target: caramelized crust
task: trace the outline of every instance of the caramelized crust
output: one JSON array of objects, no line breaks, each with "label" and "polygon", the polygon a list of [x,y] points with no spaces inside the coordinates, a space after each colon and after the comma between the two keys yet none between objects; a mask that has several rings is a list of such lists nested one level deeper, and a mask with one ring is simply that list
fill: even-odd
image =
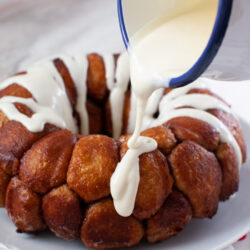
[{"label": "caramelized crust", "polygon": [[[170,193],[172,189],[173,181],[169,171],[168,163],[165,157],[159,150],[155,150],[154,152],[146,153],[140,156],[139,160],[140,174],[140,181],[136,198],[134,212],[133,210],[133,215],[139,219],[144,219],[148,218],[156,213],[160,208],[163,204],[165,200]],[[120,141],[124,141],[121,146],[121,156],[122,158],[128,149],[127,142],[130,136],[123,136]]]},{"label": "caramelized crust", "polygon": [[221,166],[222,170],[222,185],[220,197],[221,200],[224,201],[230,198],[231,195],[235,193],[238,189],[239,183],[239,171],[237,158],[234,149],[231,145],[224,143],[222,144],[221,144],[217,150],[216,154]]},{"label": "caramelized crust", "polygon": [[81,138],[76,144],[74,148],[67,175],[67,182],[70,188],[72,188],[85,202],[89,202],[97,200],[107,196],[110,194],[110,179],[120,159],[119,154],[119,147],[118,143],[114,140],[108,137],[100,135],[89,135]]},{"label": "caramelized crust", "polygon": [[[15,83],[8,86],[2,90],[0,90],[0,98],[4,97],[5,96],[11,96],[27,98],[32,98],[32,96],[30,92],[26,89],[23,87]],[[33,113],[28,107],[23,104],[19,103],[14,103],[16,108],[23,114],[27,115],[27,116],[31,117]],[[2,128],[9,120],[7,116],[0,110],[0,128]]]},{"label": "caramelized crust", "polygon": [[41,208],[41,198],[35,193],[30,189],[23,184],[16,176],[10,182],[7,189],[6,198],[6,206],[7,212],[9,216],[17,227],[19,232],[34,232],[39,231],[45,229],[46,225],[44,224],[42,216],[40,212]]},{"label": "caramelized crust", "polygon": [[220,166],[214,154],[209,152],[205,149],[197,144],[191,141],[185,141],[177,146],[170,155],[169,160],[177,188],[185,194],[189,200],[192,206],[193,210],[193,216],[197,218],[212,217],[217,211],[218,204],[221,190],[222,180],[222,175]]},{"label": "caramelized crust", "polygon": [[141,133],[142,136],[150,137],[154,139],[157,143],[158,144],[158,148],[164,155],[168,155],[172,150],[175,146],[177,142],[174,135],[171,130],[163,126],[160,126],[152,128],[146,130]]},{"label": "caramelized crust", "polygon": [[166,123],[165,122],[165,126],[169,128],[174,133],[178,140],[182,141],[189,140],[193,141],[197,143],[205,148],[210,151],[214,151],[218,147],[220,139],[220,135],[218,131],[207,123],[197,119],[195,119],[188,117],[178,117],[173,119],[172,119]]},{"label": "caramelized crust", "polygon": [[2,110],[0,110],[0,129],[10,120],[8,118]]},{"label": "caramelized crust", "polygon": [[113,132],[112,119],[111,109],[110,105],[110,101],[109,98],[105,104],[105,131],[107,135],[112,137]]},{"label": "caramelized crust", "polygon": [[246,160],[246,147],[243,134],[238,120],[231,114],[228,113],[222,110],[219,110],[215,109],[213,110],[208,110],[208,112],[215,116],[225,124],[229,129],[235,138],[239,145],[241,149],[243,160],[244,163]]},{"label": "caramelized crust", "polygon": [[90,97],[99,102],[104,100],[108,93],[108,91],[106,83],[106,75],[105,66],[102,57],[97,54],[92,53],[94,54],[89,54],[87,57],[89,64],[87,76],[87,90],[89,97]]},{"label": "caramelized crust", "polygon": [[189,223],[192,217],[192,209],[189,203],[185,197],[179,192],[173,191],[169,196],[163,206],[158,213],[147,221],[147,228],[146,232],[147,240],[151,243],[162,241],[174,236],[182,231],[185,226]]},{"label": "caramelized crust", "polygon": [[16,175],[19,170],[19,160],[28,149],[39,139],[49,133],[56,130],[56,127],[52,125],[46,124],[42,132],[36,133],[31,132],[25,127],[21,123],[14,121],[8,121],[3,128],[0,129],[0,168],[10,175]]},{"label": "caramelized crust", "polygon": [[1,90],[0,91],[0,98],[1,98],[5,96],[12,96],[26,98],[31,98],[33,97],[31,93],[25,88],[15,83],[12,84]]},{"label": "caramelized crust", "polygon": [[89,248],[95,249],[114,248],[119,248],[132,246],[137,244],[143,238],[144,232],[142,224],[137,220],[131,216],[129,217],[122,217],[118,215],[114,208],[113,203],[111,199],[107,199],[96,203],[90,206],[86,213],[86,217],[83,223],[81,230],[81,238],[84,244]]},{"label": "caramelized crust", "polygon": [[101,134],[103,131],[103,121],[102,112],[101,108],[96,105],[92,102],[91,101],[87,101],[86,106],[88,112],[89,118],[89,133],[92,134]]},{"label": "caramelized crust", "polygon": [[[26,115],[26,116],[31,117],[33,115],[33,111],[25,105],[20,103],[14,103],[15,107],[17,108],[19,112]],[[0,128],[2,128],[9,120],[7,116],[0,110]]]},{"label": "caramelized crust", "polygon": [[126,134],[127,132],[129,119],[130,113],[131,103],[130,105],[131,100],[130,95],[131,97],[131,92],[129,91],[127,91],[125,95],[124,105],[123,112],[123,123],[122,134]]},{"label": "caramelized crust", "polygon": [[6,191],[8,184],[10,180],[10,176],[6,174],[3,170],[0,169],[0,207],[4,207],[5,203],[5,199]]},{"label": "caramelized crust", "polygon": [[69,163],[73,149],[73,147],[76,141],[76,137],[69,131],[65,130],[60,130],[50,134],[44,137],[34,144],[21,160],[19,176],[22,181],[29,187],[34,191],[41,194],[44,194],[53,188],[61,185],[66,182],[66,176]]},{"label": "caramelized crust", "polygon": [[[17,227],[19,232],[34,232],[45,229],[46,225],[59,237],[69,240],[80,238],[87,247],[96,249],[129,247],[138,243],[144,236],[143,224],[146,228],[146,239],[153,243],[167,239],[179,233],[190,221],[192,216],[198,218],[211,217],[216,213],[219,200],[225,200],[238,190],[239,176],[236,152],[232,146],[225,143],[221,144],[219,132],[212,126],[200,120],[187,117],[175,118],[160,126],[145,130],[140,134],[155,139],[159,148],[152,152],[143,154],[139,157],[140,179],[133,215],[125,218],[117,214],[110,196],[110,179],[118,163],[128,149],[127,142],[130,135],[121,136],[118,141],[103,135],[74,135],[66,130],[60,130],[52,125],[47,124],[41,133],[31,133],[19,122],[9,120],[0,109],[0,207],[5,205],[9,216]],[[97,54],[89,54],[88,58],[87,85],[88,99],[86,103],[90,134],[106,133],[112,136],[112,118],[106,76],[106,71],[103,58]],[[80,126],[80,117],[75,109],[77,98],[77,90],[66,64],[58,57],[53,62],[64,83],[67,95],[72,107],[72,114]],[[230,129],[240,146],[244,162],[246,159],[246,148],[242,132],[238,121],[234,116],[223,111],[214,109],[207,111],[219,119]],[[9,96],[32,98],[32,94],[20,85],[14,83],[0,91],[0,97]],[[128,88],[125,97],[123,111],[123,122],[122,135],[127,132],[131,107],[131,92]],[[33,116],[33,111],[21,103],[13,103],[19,112],[29,117]],[[191,89],[187,94],[198,93],[213,96],[225,102],[208,89]],[[86,211],[82,211],[83,202],[89,203]],[[165,89],[165,94],[169,93],[172,89]],[[116,65],[118,55],[114,55]]]},{"label": "caramelized crust", "polygon": [[82,222],[83,218],[80,206],[80,201],[78,197],[74,192],[69,189],[67,185],[60,186],[61,187],[54,189],[43,198],[42,208],[44,219],[46,223],[50,230],[56,234],[56,236],[69,240],[74,240],[79,238],[80,234],[80,229]]},{"label": "caramelized crust", "polygon": [[58,58],[53,61],[53,62],[57,70],[61,76],[63,80],[68,98],[70,102],[72,107],[74,108],[76,104],[77,96],[76,88],[69,71],[64,63],[61,59]]}]

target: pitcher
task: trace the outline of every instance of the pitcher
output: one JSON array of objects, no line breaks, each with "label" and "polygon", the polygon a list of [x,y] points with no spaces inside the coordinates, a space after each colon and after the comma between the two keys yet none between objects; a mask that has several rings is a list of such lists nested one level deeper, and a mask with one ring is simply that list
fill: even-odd
[{"label": "pitcher", "polygon": [[[129,49],[135,36],[149,25],[162,16],[169,22],[184,15],[192,17],[192,13],[200,18],[200,22],[204,21],[201,15],[199,17],[199,11],[207,11],[208,7],[210,12],[206,18],[209,25],[200,28],[204,29],[199,31],[201,36],[203,36],[205,43],[201,50],[196,51],[197,55],[192,58],[184,65],[183,70],[171,75],[169,83],[170,87],[177,87],[185,85],[195,80],[201,75],[218,80],[247,80],[250,76],[250,7],[249,0],[118,0],[118,9],[120,26],[125,46]],[[195,47],[181,51],[186,40],[192,45],[191,38],[197,36],[199,21],[193,21],[194,28],[190,27],[183,28],[180,22],[176,26],[181,33],[177,34],[176,45],[173,41],[162,45],[163,47],[168,46],[168,53],[170,57],[166,54],[166,61],[170,60],[169,64],[173,64],[173,61],[179,56],[180,60],[175,63],[184,63],[181,59],[191,55],[196,49],[198,44],[201,39],[194,39]],[[169,37],[174,36],[174,32],[169,27]],[[210,6],[205,7],[206,3]],[[158,48],[159,51],[163,48]]]}]

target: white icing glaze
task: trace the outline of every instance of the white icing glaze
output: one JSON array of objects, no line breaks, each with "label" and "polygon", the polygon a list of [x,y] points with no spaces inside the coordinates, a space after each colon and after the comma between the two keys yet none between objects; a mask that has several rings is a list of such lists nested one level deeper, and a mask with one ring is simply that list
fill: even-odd
[{"label": "white icing glaze", "polygon": [[130,216],[133,211],[140,178],[139,161],[139,156],[144,153],[154,151],[157,147],[156,141],[151,138],[145,137],[140,136],[137,142],[138,146],[137,148],[130,148],[126,153],[122,159],[118,164],[114,173],[111,178],[110,184],[111,190],[111,194],[113,198],[115,208],[118,214],[122,216]]},{"label": "white icing glaze", "polygon": [[133,133],[135,127],[136,119],[136,97],[132,90],[130,93],[130,112],[128,122],[127,133]]},{"label": "white icing glaze", "polygon": [[[156,17],[152,23],[147,24],[143,27],[130,38],[130,45],[129,49],[130,57],[130,70],[132,90],[130,106],[131,113],[129,119],[128,130],[133,132],[132,136],[127,143],[129,148],[122,161],[118,165],[111,179],[111,191],[117,212],[122,216],[128,216],[132,214],[134,206],[140,177],[138,163],[140,154],[145,153],[147,149],[141,142],[142,138],[139,133],[144,129],[160,125],[173,118],[182,116],[186,116],[202,120],[212,125],[219,131],[222,142],[230,143],[234,148],[240,165],[242,161],[240,148],[235,139],[226,126],[215,117],[203,110],[207,109],[216,108],[228,111],[228,107],[220,101],[210,96],[203,97],[199,94],[194,94],[188,97],[187,92],[195,86],[190,86],[172,91],[170,94],[162,98],[163,90],[157,90],[168,87],[171,78],[180,76],[188,71],[196,62],[204,50],[210,37],[216,16],[218,1],[212,0],[210,1],[202,1],[197,6],[191,5],[191,1],[188,3],[190,8],[188,10],[184,9],[184,5],[180,5],[176,13],[173,10],[170,17],[165,13],[162,17]],[[160,100],[159,117],[155,118],[153,117],[158,105]],[[179,106],[191,106],[195,108],[175,110]]]},{"label": "white icing glaze", "polygon": [[[64,120],[52,109],[48,108],[50,107],[40,105],[32,99],[30,98],[23,98],[17,97],[7,96],[0,99],[0,108],[5,114],[8,118],[10,120],[14,120],[19,122],[23,124],[29,131],[33,132],[42,131],[46,123],[50,123],[62,128],[66,128],[66,124]],[[14,103],[20,103],[24,104],[32,109],[32,110],[35,114],[30,118],[27,116],[19,112],[15,106]]]},{"label": "white icing glaze", "polygon": [[[17,83],[27,89],[31,93],[38,104],[44,107],[46,107],[52,112],[47,112],[45,115],[44,111],[39,117],[42,115],[42,119],[47,121],[53,123],[52,113],[57,113],[65,123],[67,128],[74,132],[77,132],[77,128],[76,123],[72,114],[72,110],[71,105],[67,97],[66,92],[63,81],[60,75],[57,71],[52,61],[48,60],[43,60],[31,66],[27,71],[27,74],[19,75],[10,78],[5,81],[0,85],[0,89],[3,89],[8,86],[14,83]],[[30,124],[34,121],[30,118],[26,122],[30,123],[29,126],[33,126]],[[20,99],[19,102],[22,103],[25,101]],[[8,110],[6,110],[6,114],[8,117]],[[20,123],[24,124],[23,119]]]},{"label": "white icing glaze", "polygon": [[73,57],[65,56],[61,56],[59,57],[65,64],[70,74],[75,85],[77,91],[77,95],[76,110],[80,116],[81,126],[80,130],[82,134],[89,134],[89,123],[88,114],[86,106],[87,94],[87,89],[86,85],[87,79],[88,61],[86,57],[87,56],[80,55],[76,55],[78,56],[71,56]]},{"label": "white icing glaze", "polygon": [[114,86],[115,76],[115,60],[113,54],[105,54],[101,57],[103,57],[103,59],[105,66],[106,80],[108,89],[109,89],[111,92]]},{"label": "white icing glaze", "polygon": [[[157,148],[157,144],[153,139],[139,136],[141,130],[160,125],[176,117],[189,117],[201,120],[209,124],[219,131],[221,142],[225,142],[231,144],[235,151],[240,167],[242,162],[242,154],[239,146],[229,129],[218,119],[214,116],[206,112],[207,109],[220,109],[232,114],[231,110],[225,103],[213,96],[202,94],[187,94],[192,88],[205,88],[201,80],[199,80],[185,87],[173,90],[168,94],[164,96],[164,89],[159,87],[167,86],[167,82],[159,81],[148,81],[145,88],[140,87],[144,84],[133,86],[134,91],[131,95],[130,112],[128,127],[129,132],[135,131],[134,137],[128,143],[129,149],[117,167],[111,179],[111,193],[113,197],[116,210],[121,216],[129,216],[133,210],[140,178],[139,171],[139,156],[144,153],[153,151]],[[77,133],[77,127],[72,112],[71,104],[68,99],[62,78],[53,64],[53,60],[58,58],[64,62],[75,84],[77,92],[77,99],[76,110],[80,114],[81,122],[81,133],[85,134],[89,134],[89,127],[88,114],[86,109],[87,91],[86,83],[87,79],[88,62],[86,56],[80,55],[72,57],[61,55],[47,58],[33,65],[27,70],[27,74],[15,76],[8,79],[0,85],[0,90],[12,84],[16,83],[24,87],[31,92],[35,99],[6,96],[0,99],[0,108],[10,120],[15,120],[20,122],[29,130],[33,132],[41,131],[46,123],[50,123],[62,128],[66,128]],[[105,64],[107,82],[110,93],[110,102],[112,119],[113,135],[116,139],[120,136],[123,123],[123,107],[125,94],[128,88],[129,78],[129,66],[128,57],[125,53],[118,58],[116,71],[114,57],[110,55],[103,56]],[[23,103],[35,113],[32,117],[28,117],[20,113],[16,108],[14,103]],[[182,106],[190,106],[194,108],[175,109]],[[154,119],[154,115],[159,109],[159,116]]]},{"label": "white icing glaze", "polygon": [[158,126],[174,118],[179,117],[188,117],[201,120],[209,124],[213,127],[217,129],[220,134],[220,140],[233,146],[234,149],[237,157],[239,169],[242,163],[242,155],[241,150],[237,142],[232,134],[228,128],[217,118],[209,113],[205,111],[191,108],[192,109],[186,108],[183,109],[176,109],[163,111],[159,117],[159,118],[154,120],[151,126]]},{"label": "white icing glaze", "polygon": [[[119,56],[117,63],[117,69],[115,73],[115,78],[114,80],[114,57],[113,59],[113,63],[111,63],[112,59],[107,59],[107,56],[105,60],[106,64],[106,76],[108,84],[110,92],[110,103],[112,123],[112,133],[114,138],[117,139],[121,134],[123,122],[123,110],[125,93],[128,87],[129,81],[129,66],[128,57],[127,53],[124,53]],[[111,79],[113,79],[113,82],[111,84]],[[115,79],[116,80],[116,82],[114,82]]]},{"label": "white icing glaze", "polygon": [[[179,117],[188,117],[198,119],[203,121],[209,124],[213,127],[218,130],[220,134],[220,138],[221,142],[226,142],[233,146],[238,160],[239,169],[242,163],[242,155],[241,150],[237,142],[232,134],[229,130],[219,119],[204,110],[213,109],[218,109],[223,110],[235,116],[231,109],[223,102],[217,98],[213,96],[205,94],[187,94],[191,89],[198,88],[205,88],[205,86],[202,82],[202,80],[197,80],[197,81],[184,87],[172,90],[171,92],[166,95],[162,97],[162,90],[158,90],[152,94],[152,98],[149,98],[148,105],[143,118],[142,126],[142,130],[161,125],[166,122],[174,118]],[[159,116],[155,119],[153,116],[156,110],[153,108],[157,106],[159,102]],[[183,106],[190,106],[194,108],[176,109]],[[160,104],[159,98],[161,98]]]}]

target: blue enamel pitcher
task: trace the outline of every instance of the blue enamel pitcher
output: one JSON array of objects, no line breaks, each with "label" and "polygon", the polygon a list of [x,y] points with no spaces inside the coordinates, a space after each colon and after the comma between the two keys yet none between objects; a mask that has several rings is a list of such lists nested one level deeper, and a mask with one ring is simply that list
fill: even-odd
[{"label": "blue enamel pitcher", "polygon": [[[217,80],[245,80],[250,79],[250,0],[218,0],[218,5],[216,5],[216,16],[210,37],[204,50],[194,65],[185,73],[170,80],[170,87],[177,87],[185,85],[195,80],[202,75]],[[125,45],[128,49],[130,42],[130,38],[140,29],[146,24],[154,19],[162,13],[174,11],[175,7],[185,2],[189,1],[191,5],[200,4],[204,1],[210,0],[118,0],[118,11],[120,26]]]}]

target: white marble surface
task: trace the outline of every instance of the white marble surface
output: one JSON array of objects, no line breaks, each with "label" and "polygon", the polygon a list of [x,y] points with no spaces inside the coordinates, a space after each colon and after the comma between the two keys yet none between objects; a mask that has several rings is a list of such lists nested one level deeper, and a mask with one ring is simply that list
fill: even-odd
[{"label": "white marble surface", "polygon": [[[6,1],[0,0],[0,36],[1,40],[0,45],[0,81],[16,71],[24,69],[27,65],[36,60],[51,54],[64,53],[73,54],[87,52],[118,52],[124,48],[120,34],[116,12],[115,0],[12,0]],[[100,13],[101,9],[105,10],[101,16]]]},{"label": "white marble surface", "polygon": [[[28,65],[34,61],[52,54],[64,53],[73,54],[91,52],[119,52],[124,49],[120,34],[116,12],[116,0],[0,0],[0,81],[12,74],[24,69]],[[250,82],[240,83],[222,83],[212,82],[211,85],[217,89],[224,98],[234,105],[235,110],[250,123],[250,118],[248,108],[250,105],[249,95],[250,91]],[[250,249],[250,236],[245,240],[234,245],[237,250],[246,250]]]}]

